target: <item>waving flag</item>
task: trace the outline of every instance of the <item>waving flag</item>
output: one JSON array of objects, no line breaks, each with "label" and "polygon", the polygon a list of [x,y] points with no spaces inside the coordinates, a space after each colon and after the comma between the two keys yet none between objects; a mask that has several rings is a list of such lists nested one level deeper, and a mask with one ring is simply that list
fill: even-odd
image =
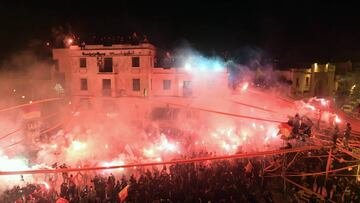
[{"label": "waving flag", "polygon": [[121,190],[118,194],[118,196],[120,200],[120,202],[122,202],[126,199],[128,195],[128,191],[129,185],[126,186],[126,187]]}]

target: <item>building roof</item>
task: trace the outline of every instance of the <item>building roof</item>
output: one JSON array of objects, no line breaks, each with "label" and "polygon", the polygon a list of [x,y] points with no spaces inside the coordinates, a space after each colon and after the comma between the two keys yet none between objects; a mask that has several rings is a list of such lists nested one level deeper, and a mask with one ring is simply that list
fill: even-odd
[{"label": "building roof", "polygon": [[155,46],[149,43],[141,43],[136,45],[130,44],[121,44],[103,45],[87,45],[83,46],[75,45],[69,47],[69,49],[74,50],[81,50],[79,49],[88,50],[108,50],[131,49],[155,49]]}]

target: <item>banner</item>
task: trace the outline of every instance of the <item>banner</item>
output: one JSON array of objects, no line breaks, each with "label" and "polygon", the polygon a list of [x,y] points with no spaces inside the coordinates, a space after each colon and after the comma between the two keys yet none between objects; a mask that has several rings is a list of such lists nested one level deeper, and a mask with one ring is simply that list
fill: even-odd
[{"label": "banner", "polygon": [[245,167],[245,172],[247,173],[251,173],[253,169],[253,166],[251,162],[249,160],[248,163]]},{"label": "banner", "polygon": [[128,195],[128,191],[129,185],[126,186],[126,187],[121,190],[118,194],[118,195],[120,202],[122,202],[126,199]]}]

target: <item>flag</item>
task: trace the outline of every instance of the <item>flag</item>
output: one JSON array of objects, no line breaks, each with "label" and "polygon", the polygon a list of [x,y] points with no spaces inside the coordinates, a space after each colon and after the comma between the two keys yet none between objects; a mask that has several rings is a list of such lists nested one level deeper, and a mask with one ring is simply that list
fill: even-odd
[{"label": "flag", "polygon": [[249,161],[247,165],[245,167],[245,171],[246,173],[250,173],[253,169],[253,166],[251,162]]},{"label": "flag", "polygon": [[278,136],[279,134],[281,135],[281,139],[285,139],[288,138],[291,134],[291,130],[292,130],[291,126],[287,123],[281,123],[279,126],[279,131]]},{"label": "flag", "polygon": [[69,201],[63,198],[59,198],[56,202],[57,203],[69,203]]},{"label": "flag", "polygon": [[126,199],[128,195],[128,191],[129,185],[126,186],[126,187],[121,190],[118,194],[118,196],[120,200],[120,202],[122,202]]}]

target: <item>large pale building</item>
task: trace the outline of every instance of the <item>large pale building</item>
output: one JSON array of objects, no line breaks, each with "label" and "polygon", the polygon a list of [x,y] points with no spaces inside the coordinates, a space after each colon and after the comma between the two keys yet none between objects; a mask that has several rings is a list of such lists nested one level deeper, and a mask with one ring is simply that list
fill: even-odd
[{"label": "large pale building", "polygon": [[67,48],[53,49],[53,55],[58,73],[58,79],[64,88],[67,95],[72,97],[81,99],[88,98],[108,98],[131,97],[180,97],[185,98],[192,97],[196,97],[207,92],[213,92],[217,91],[222,92],[227,89],[227,71],[224,67],[212,69],[205,69],[193,67],[161,68],[154,65],[156,49],[151,43],[141,43],[137,45],[125,44],[115,44],[110,46],[98,45],[72,46]]},{"label": "large pale building", "polygon": [[65,89],[69,95],[82,97],[86,96],[93,97],[99,97],[103,96],[107,97],[130,96],[142,96],[148,92],[150,86],[151,70],[154,66],[155,48],[152,44],[147,43],[136,45],[114,45],[110,46],[96,45],[86,45],[85,47],[71,46],[68,48],[53,50],[53,59],[57,61],[58,66],[58,70],[62,76]]}]

